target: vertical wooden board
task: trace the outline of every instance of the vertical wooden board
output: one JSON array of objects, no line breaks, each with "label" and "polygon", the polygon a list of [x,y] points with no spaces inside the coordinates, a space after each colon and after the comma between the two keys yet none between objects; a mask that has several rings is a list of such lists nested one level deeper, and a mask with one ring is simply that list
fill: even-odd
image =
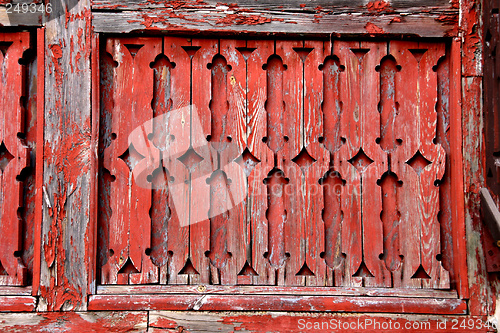
[{"label": "vertical wooden board", "polygon": [[452,100],[452,80],[456,80],[452,74],[452,63],[451,48],[447,45],[445,57],[440,60],[437,66],[437,91],[438,89],[436,110],[437,114],[436,137],[436,142],[442,146],[446,153],[445,170],[444,176],[439,186],[440,215],[438,215],[441,232],[441,253],[442,265],[450,274],[451,279],[455,276],[454,257],[453,231],[455,219],[452,212],[454,206],[458,204],[456,201],[452,200],[452,191],[454,180],[451,175],[455,171],[452,167],[451,160],[453,156],[451,152],[451,135],[452,119],[450,116],[452,107],[457,103]]},{"label": "vertical wooden board", "polygon": [[323,258],[325,250],[325,227],[322,214],[324,208],[323,189],[319,181],[328,170],[330,152],[320,145],[319,140],[323,133],[323,116],[321,105],[323,98],[323,74],[319,67],[325,57],[323,41],[304,41],[303,53],[309,52],[304,60],[303,90],[304,104],[304,145],[316,161],[304,169],[306,180],[305,206],[304,206],[306,226],[306,258],[305,263],[315,276],[306,276],[306,285],[324,286],[326,282],[326,264]]},{"label": "vertical wooden board", "polygon": [[359,106],[357,101],[360,101],[359,72],[359,60],[350,48],[359,49],[359,43],[351,42],[335,41],[333,47],[333,53],[340,58],[340,63],[345,66],[345,71],[340,74],[341,82],[345,83],[340,96],[343,107],[340,128],[340,139],[342,143],[338,151],[334,156],[334,166],[345,182],[345,187],[341,194],[341,213],[342,219],[341,240],[342,266],[342,274],[336,274],[335,285],[352,286],[360,285],[359,281],[354,281],[352,277],[360,266],[362,262],[362,244],[360,240],[362,236],[361,219],[360,177],[355,167],[347,161],[359,151],[360,144],[357,136],[359,131]]},{"label": "vertical wooden board", "polygon": [[69,18],[65,18],[66,9],[63,3],[51,2],[53,12],[46,18],[45,39],[45,118],[43,180],[45,199],[42,226],[42,253],[39,310],[86,310],[86,302],[89,261],[86,244],[88,240],[89,216],[91,207],[90,189],[91,105],[91,90],[90,51],[91,47],[90,2],[83,0],[67,11]]},{"label": "vertical wooden board", "polygon": [[[400,256],[400,245],[399,232],[400,216],[397,204],[397,197],[398,189],[401,184],[397,176],[389,166],[388,171],[384,173],[379,182],[380,187],[382,194],[382,206],[381,219],[383,223],[384,231],[384,259],[387,269],[392,272],[393,287],[401,287],[401,280],[400,276],[401,272],[402,260]],[[394,152],[398,145],[396,138],[395,119],[398,113],[397,109],[398,105],[395,99],[396,95],[395,85],[397,72],[399,68],[393,56],[389,54],[382,59],[380,65],[376,69],[380,74],[380,100],[379,104],[380,120],[380,147],[388,154],[388,158],[392,158]]]},{"label": "vertical wooden board", "polygon": [[99,223],[99,176],[100,172],[99,163],[99,143],[100,121],[101,109],[100,82],[101,78],[100,57],[100,39],[98,34],[93,34],[91,41],[92,52],[91,57],[91,99],[93,112],[91,116],[91,144],[90,148],[91,156],[91,169],[90,196],[91,204],[89,208],[89,223],[87,249],[89,254],[88,281],[88,294],[95,294],[97,288],[98,264],[98,256],[100,256],[98,245]]},{"label": "vertical wooden board", "polygon": [[270,173],[274,165],[274,153],[262,140],[267,136],[267,116],[265,107],[268,96],[267,85],[267,72],[262,68],[274,52],[274,41],[269,40],[255,41],[250,39],[247,43],[247,52],[251,52],[247,57],[247,110],[246,125],[247,131],[248,163],[249,167],[255,166],[248,176],[248,208],[247,219],[250,220],[251,254],[249,265],[256,271],[257,276],[253,277],[254,284],[274,284],[274,269],[269,267],[269,262],[264,256],[270,254],[267,213],[269,209],[267,187],[262,181]]},{"label": "vertical wooden board", "polygon": [[[148,283],[157,282],[158,270],[152,263],[147,253],[151,246],[151,219],[149,213],[151,206],[151,184],[148,179],[159,164],[159,151],[147,137],[153,132],[153,111],[151,107],[153,96],[153,70],[149,67],[161,50],[161,39],[124,39],[107,39],[107,50],[118,64],[114,72],[116,85],[113,90],[114,96],[114,115],[112,119],[112,141],[109,147],[105,149],[103,165],[113,175],[111,203],[112,213],[110,223],[110,258],[102,269],[103,273],[104,283]],[[151,78],[137,89],[134,84],[141,76]]]},{"label": "vertical wooden board", "polygon": [[[285,200],[286,220],[284,227],[285,254],[287,258],[285,269],[285,284],[292,286],[305,285],[306,277],[300,272],[305,263],[306,245],[306,231],[304,205],[305,195],[303,185],[305,181],[301,166],[292,161],[299,155],[304,147],[304,108],[303,84],[304,72],[302,57],[306,56],[296,50],[303,50],[303,41],[283,41],[277,40],[276,45],[276,54],[282,59],[284,68],[283,75],[283,86],[284,126],[283,130],[284,148],[283,159],[278,153],[278,166],[282,163],[285,176],[290,179],[284,192]],[[306,163],[310,164],[312,159],[305,149]],[[307,275],[311,274],[307,268]]]},{"label": "vertical wooden board", "polygon": [[[350,162],[358,169],[365,168],[362,172],[361,190],[362,202],[363,256],[366,267],[374,277],[364,277],[364,286],[381,286],[388,287],[392,285],[391,276],[382,259],[383,249],[383,224],[380,218],[380,213],[382,209],[382,200],[380,188],[377,183],[387,169],[387,155],[376,142],[380,137],[380,125],[374,128],[372,124],[380,124],[380,114],[377,109],[380,99],[380,75],[374,70],[386,54],[387,46],[385,42],[374,43],[364,42],[360,44],[361,50],[370,50],[362,59],[362,79],[361,86],[362,96],[360,109],[362,145],[363,153],[374,162],[364,161],[362,156],[358,155]],[[364,166],[366,162],[370,163]]]},{"label": "vertical wooden board", "polygon": [[[192,44],[192,67],[191,74],[192,80],[191,99],[192,103],[191,114],[191,144],[199,156],[204,159],[197,166],[191,174],[190,229],[190,256],[194,269],[200,274],[191,276],[190,283],[195,284],[210,284],[210,261],[207,255],[211,248],[210,241],[210,221],[208,217],[210,206],[210,187],[205,181],[212,173],[214,160],[207,139],[211,132],[211,119],[210,104],[212,88],[211,81],[211,72],[207,67],[219,50],[219,40],[205,39],[193,39]],[[196,200],[193,200],[192,193],[196,193]],[[192,216],[196,213],[198,217],[193,220]]]},{"label": "vertical wooden board", "polygon": [[[464,180],[465,206],[465,234],[467,238],[467,272],[469,285],[470,311],[471,315],[481,315],[489,313],[492,309],[491,291],[487,277],[486,266],[484,259],[485,255],[481,240],[483,225],[480,214],[480,204],[479,189],[484,183],[484,163],[482,158],[484,146],[481,128],[477,126],[482,118],[482,109],[481,105],[482,93],[482,77],[462,77],[461,83],[462,99],[462,141]],[[455,244],[459,245],[460,236]],[[461,233],[459,228],[456,235]]]},{"label": "vertical wooden board", "polygon": [[[159,126],[158,130],[161,138],[160,143],[162,154],[163,165],[167,170],[167,205],[170,213],[167,222],[167,233],[166,237],[167,253],[163,253],[169,258],[167,275],[169,284],[183,284],[188,283],[189,275],[185,274],[178,275],[186,264],[189,257],[189,185],[184,182],[189,179],[189,171],[179,159],[189,148],[191,139],[190,112],[191,88],[190,84],[191,74],[191,61],[189,55],[181,46],[191,45],[184,38],[164,37],[164,53],[173,67],[169,69],[169,77],[170,81],[165,87],[165,105],[170,105],[170,109],[165,108],[161,118],[157,122]],[[163,256],[163,260],[168,259]]]},{"label": "vertical wooden board", "polygon": [[243,153],[247,147],[247,129],[246,125],[247,113],[247,67],[245,58],[239,50],[246,47],[246,42],[241,40],[220,40],[220,54],[227,59],[230,70],[227,74],[226,80],[227,98],[229,110],[227,117],[228,135],[228,146],[220,157],[221,161],[220,167],[225,173],[229,182],[227,200],[227,207],[229,211],[228,240],[228,251],[232,254],[229,264],[235,275],[236,283],[240,280],[248,284],[255,273],[252,267],[243,269],[250,255],[249,250],[250,232],[247,221],[247,197],[248,189],[247,176],[240,163],[245,157]]},{"label": "vertical wooden board", "polygon": [[346,66],[341,65],[337,55],[332,54],[333,42],[324,42],[324,58],[319,68],[322,72],[323,86],[323,97],[321,103],[321,107],[323,119],[323,133],[322,137],[324,147],[329,151],[330,157],[329,170],[327,174],[321,179],[321,183],[324,187],[324,207],[322,216],[325,227],[325,251],[324,256],[327,269],[327,285],[341,285],[342,267],[343,258],[341,250],[341,228],[342,220],[341,193],[343,189],[342,177],[334,167],[334,155],[342,145],[340,127],[341,123],[342,103],[340,95],[343,83],[345,85],[345,76],[341,75]]},{"label": "vertical wooden board", "polygon": [[[437,114],[435,108],[437,101],[437,74],[432,70],[437,64],[440,57],[444,55],[444,44],[422,44],[410,43],[406,44],[394,42],[391,47],[395,54],[396,59],[402,67],[398,83],[397,98],[400,105],[400,117],[395,121],[398,128],[403,127],[410,133],[409,137],[398,149],[397,153],[399,165],[394,167],[401,175],[403,182],[402,193],[399,198],[403,221],[409,223],[413,227],[403,227],[402,231],[404,263],[403,284],[407,286],[422,287],[442,287],[447,288],[449,279],[436,258],[440,251],[440,228],[438,220],[438,212],[440,208],[439,197],[439,190],[436,185],[436,181],[440,181],[443,176],[445,168],[445,151],[440,145],[435,143],[437,119]],[[407,243],[410,239],[416,242],[412,245]],[[413,123],[414,127],[409,127],[408,123]],[[408,82],[409,76],[412,81]]]},{"label": "vertical wooden board", "polygon": [[346,67],[347,88],[342,91],[342,98],[344,111],[343,115],[341,132],[345,142],[335,157],[335,166],[346,179],[348,191],[342,196],[344,216],[344,221],[342,229],[343,241],[343,251],[347,256],[347,264],[345,277],[347,285],[391,286],[391,279],[383,261],[380,256],[383,252],[383,229],[379,214],[382,208],[382,201],[380,190],[377,185],[377,180],[381,178],[387,167],[385,152],[376,143],[380,133],[380,125],[374,128],[372,124],[380,124],[380,116],[377,110],[379,99],[379,76],[375,69],[385,54],[386,45],[382,43],[335,42],[334,47],[335,54],[339,54]]},{"label": "vertical wooden board", "polygon": [[29,150],[20,139],[17,134],[26,135],[24,122],[26,109],[22,102],[28,96],[25,88],[26,72],[25,66],[18,63],[23,56],[23,52],[29,48],[30,38],[29,33],[0,33],[0,40],[2,51],[0,57],[0,88],[3,92],[0,104],[2,126],[0,132],[1,151],[0,156],[2,164],[0,171],[0,183],[1,187],[0,198],[0,285],[25,285],[27,281],[27,271],[20,258],[22,251],[22,240],[23,236],[22,221],[17,211],[23,208],[23,182],[17,180],[23,170],[29,166]]},{"label": "vertical wooden board", "polygon": [[45,59],[45,28],[41,28],[37,30],[37,117],[36,162],[36,196],[35,207],[37,208],[35,212],[34,245],[34,254],[33,258],[34,262],[34,268],[32,288],[32,295],[34,296],[38,294],[40,279],[41,251],[41,233],[43,213],[43,160],[44,156],[43,149],[44,145],[43,141],[44,125],[45,125],[44,118],[45,86],[44,81]]}]

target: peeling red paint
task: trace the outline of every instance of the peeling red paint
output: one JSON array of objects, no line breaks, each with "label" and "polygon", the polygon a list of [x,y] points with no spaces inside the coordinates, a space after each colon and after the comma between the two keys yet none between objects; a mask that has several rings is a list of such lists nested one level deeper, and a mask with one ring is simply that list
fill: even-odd
[{"label": "peeling red paint", "polygon": [[399,23],[402,22],[402,17],[398,16],[393,18],[392,18],[389,24],[395,23]]},{"label": "peeling red paint", "polygon": [[251,15],[233,14],[229,14],[222,18],[218,19],[216,22],[217,25],[229,26],[232,25],[255,25],[269,23],[273,20],[270,18],[257,15]]},{"label": "peeling red paint", "polygon": [[369,10],[367,11],[379,13],[385,12],[389,13],[394,11],[391,6],[390,3],[382,0],[377,0],[375,1],[370,1],[365,7]]},{"label": "peeling red paint", "polygon": [[368,22],[365,26],[366,31],[371,34],[382,34],[386,33],[383,29],[378,27],[374,24],[370,22]]}]

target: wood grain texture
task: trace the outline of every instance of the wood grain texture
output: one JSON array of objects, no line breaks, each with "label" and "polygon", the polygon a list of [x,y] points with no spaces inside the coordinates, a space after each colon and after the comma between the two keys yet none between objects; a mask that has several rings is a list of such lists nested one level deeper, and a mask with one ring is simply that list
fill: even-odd
[{"label": "wood grain texture", "polygon": [[29,33],[8,34],[1,33],[0,42],[2,46],[2,53],[0,57],[1,83],[2,97],[0,104],[2,127],[0,134],[2,164],[0,178],[1,187],[0,198],[1,207],[0,232],[0,248],[1,252],[0,259],[0,285],[13,285],[24,286],[27,281],[27,270],[20,257],[22,249],[23,231],[23,223],[19,214],[23,206],[23,189],[24,185],[21,181],[21,172],[30,165],[29,149],[19,136],[25,134],[25,117],[29,117],[22,102],[27,96],[25,82],[27,78],[26,68],[18,62],[23,58],[23,53],[30,47],[30,38]]},{"label": "wood grain texture", "polygon": [[91,47],[90,2],[81,1],[69,11],[66,23],[65,8],[53,2],[53,13],[46,25],[45,34],[45,110],[44,114],[46,130],[44,140],[44,178],[45,198],[42,227],[42,254],[39,308],[49,310],[86,310],[86,302],[89,258],[86,245],[89,240],[90,193],[91,123],[91,86],[90,53]]},{"label": "wood grain texture", "polygon": [[272,311],[278,309],[282,311],[315,311],[370,312],[395,313],[408,313],[459,314],[467,314],[467,305],[466,301],[458,299],[451,300],[400,298],[395,303],[393,298],[378,297],[376,300],[363,297],[352,297],[304,296],[300,297],[291,295],[257,296],[246,296],[236,297],[229,295],[182,295],[138,295],[94,295],[89,297],[89,310],[111,310],[115,311],[138,310],[170,310],[223,311],[231,310],[246,311]]},{"label": "wood grain texture", "polygon": [[93,23],[97,32],[116,33],[125,33],[137,31],[166,31],[173,30],[183,33],[195,32],[233,34],[243,32],[253,34],[288,34],[318,36],[326,37],[332,34],[337,35],[342,34],[368,37],[373,36],[401,35],[415,37],[444,37],[456,35],[455,23],[456,19],[456,12],[450,15],[426,14],[405,15],[391,14],[381,16],[342,14],[336,15],[309,13],[291,13],[285,13],[274,11],[236,13],[214,8],[201,8],[206,10],[207,14],[200,10],[193,10],[177,12],[176,10],[151,10],[106,12],[96,11],[93,15]]},{"label": "wood grain texture", "polygon": [[26,314],[27,313],[18,314],[12,313],[0,314],[0,329],[5,332],[15,332],[26,331],[41,332],[45,331],[58,332],[62,332],[73,331],[78,332],[89,331],[96,332],[100,331],[129,332],[142,332],[146,330],[148,325],[148,314],[144,311],[139,312],[53,312]]}]

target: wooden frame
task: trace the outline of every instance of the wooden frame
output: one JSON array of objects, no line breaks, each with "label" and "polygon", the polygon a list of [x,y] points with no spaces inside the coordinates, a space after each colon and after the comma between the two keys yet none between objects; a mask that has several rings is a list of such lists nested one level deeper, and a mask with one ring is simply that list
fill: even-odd
[{"label": "wooden frame", "polygon": [[[451,178],[455,180],[452,184],[453,215],[453,238],[456,255],[453,262],[456,275],[460,277],[456,284],[456,290],[443,291],[400,289],[392,290],[361,288],[342,288],[274,287],[212,286],[138,285],[114,286],[110,285],[98,286],[96,278],[96,263],[93,257],[89,268],[89,310],[139,310],[143,309],[158,310],[206,310],[221,311],[240,310],[293,311],[293,302],[299,302],[295,310],[303,311],[390,312],[415,313],[467,314],[468,302],[468,286],[466,262],[466,256],[463,184],[458,180],[463,179],[462,157],[461,102],[455,97],[461,95],[460,74],[461,52],[459,39],[451,42],[450,69],[450,116]],[[102,33],[95,32],[92,39],[92,105],[94,110],[99,110],[100,106],[99,81],[99,40]],[[93,131],[92,135],[93,149],[93,158],[97,158],[96,146],[98,141],[99,112],[92,112]],[[91,230],[97,231],[97,207],[94,207],[91,217]],[[98,198],[96,182],[92,186],[92,201],[97,202]],[[96,255],[98,246],[95,242],[88,252]],[[92,160],[92,165],[97,165],[97,161]],[[92,181],[97,182],[97,178],[92,177]],[[447,299],[444,303],[437,299]]]}]

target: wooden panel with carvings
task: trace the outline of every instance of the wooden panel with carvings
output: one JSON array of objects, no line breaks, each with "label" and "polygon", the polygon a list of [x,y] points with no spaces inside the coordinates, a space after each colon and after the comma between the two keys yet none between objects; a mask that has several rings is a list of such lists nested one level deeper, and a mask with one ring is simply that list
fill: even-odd
[{"label": "wooden panel with carvings", "polygon": [[[34,231],[35,221],[35,157],[37,133],[37,82],[36,78],[37,66],[35,49],[31,42],[36,39],[27,31],[17,33],[0,33],[0,117],[1,121],[0,132],[0,282],[0,291],[2,286],[24,286],[31,285],[33,277],[35,235]],[[13,289],[6,294],[17,292]]]},{"label": "wooden panel with carvings", "polygon": [[449,162],[450,68],[449,51],[444,43],[374,42],[339,41],[196,39],[178,37],[142,38],[109,38],[101,44],[99,220],[98,264],[101,284],[260,285],[290,287],[366,287],[444,289],[454,288],[453,253]]}]

